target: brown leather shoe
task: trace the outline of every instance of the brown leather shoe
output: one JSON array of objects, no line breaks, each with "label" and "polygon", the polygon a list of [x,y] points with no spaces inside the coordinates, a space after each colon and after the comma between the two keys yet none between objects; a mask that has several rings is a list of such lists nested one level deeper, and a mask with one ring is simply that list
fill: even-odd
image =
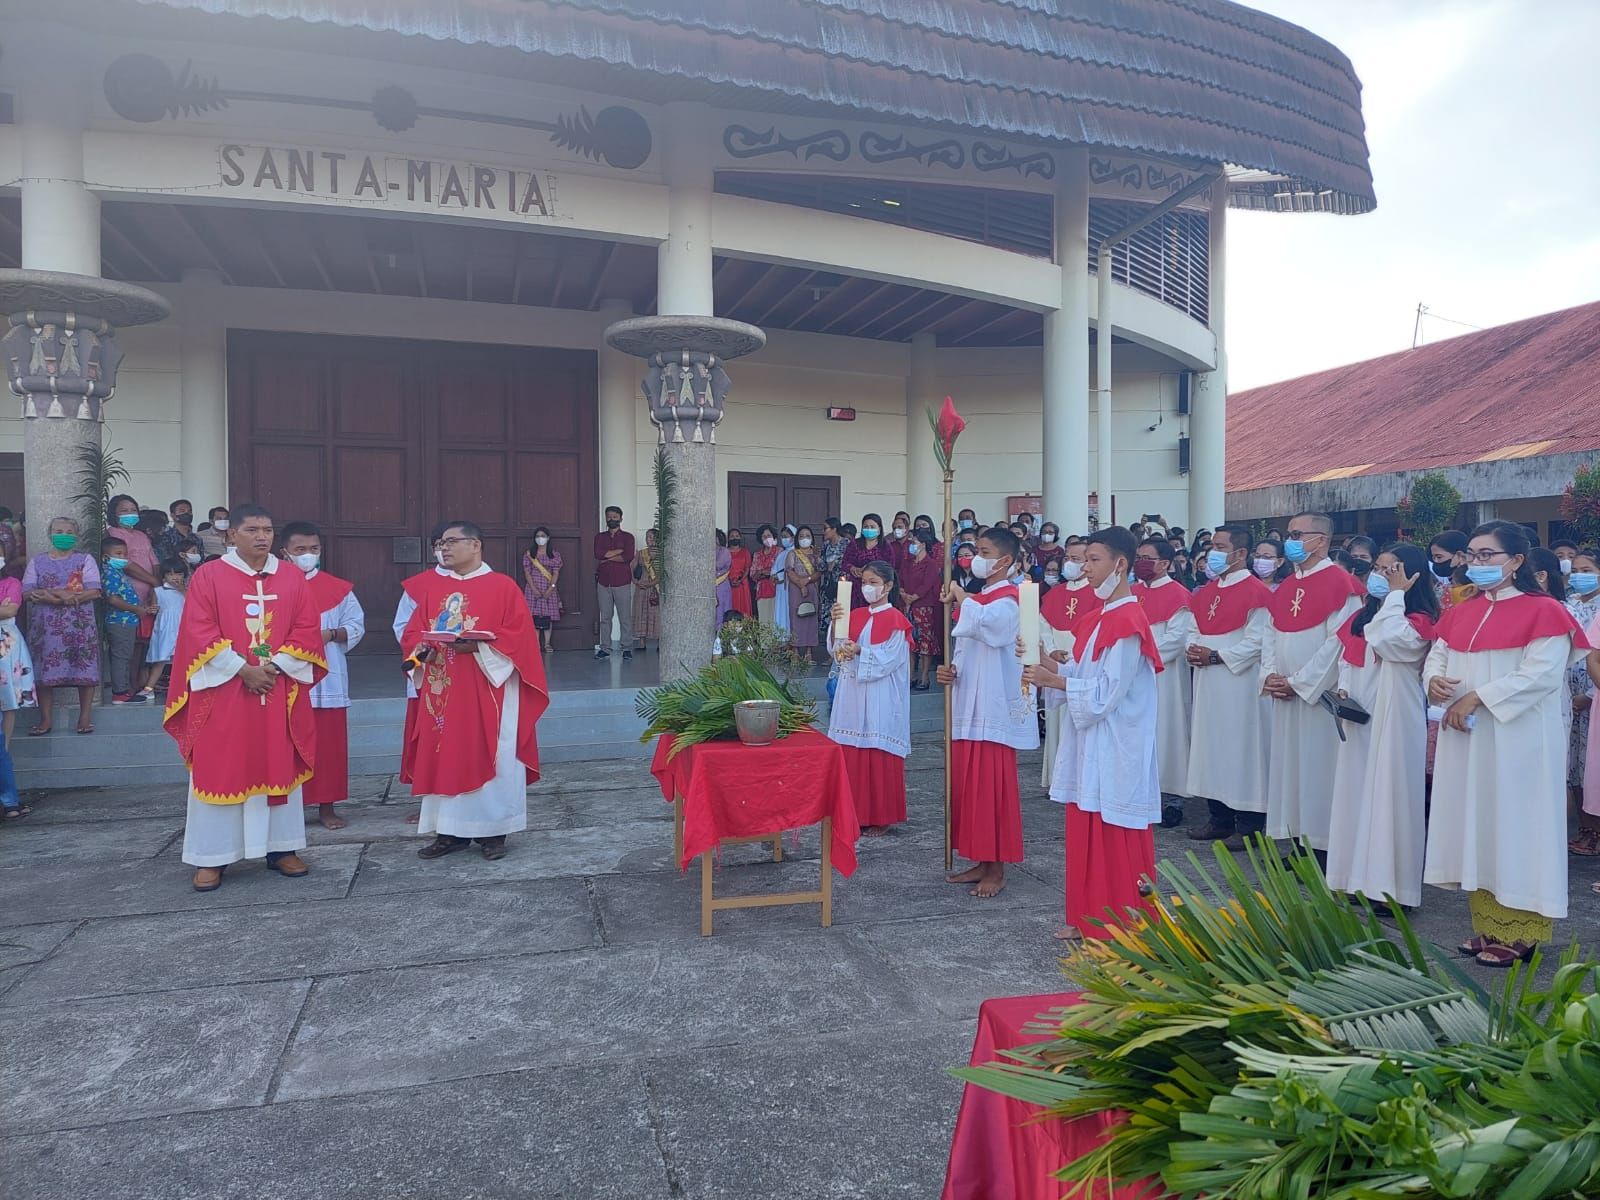
[{"label": "brown leather shoe", "polygon": [[1186,832],[1187,839],[1199,842],[1208,842],[1226,839],[1233,835],[1234,830],[1224,829],[1209,824],[1201,829],[1191,829]]},{"label": "brown leather shoe", "polygon": [[417,851],[418,857],[427,860],[436,859],[468,847],[471,843],[470,839],[459,838],[449,835],[438,834],[433,841],[422,847]]},{"label": "brown leather shoe", "polygon": [[193,889],[197,892],[211,892],[216,890],[220,887],[226,867],[204,867],[196,869],[192,882]]},{"label": "brown leather shoe", "polygon": [[305,876],[309,870],[308,866],[293,852],[268,854],[266,861],[267,868],[277,872],[286,877],[295,878]]},{"label": "brown leather shoe", "polygon": [[482,856],[486,860],[492,861],[504,858],[507,854],[506,839],[504,835],[480,839]]},{"label": "brown leather shoe", "polygon": [[1246,844],[1244,835],[1236,832],[1223,840],[1224,848],[1235,853],[1243,853],[1246,849]]}]

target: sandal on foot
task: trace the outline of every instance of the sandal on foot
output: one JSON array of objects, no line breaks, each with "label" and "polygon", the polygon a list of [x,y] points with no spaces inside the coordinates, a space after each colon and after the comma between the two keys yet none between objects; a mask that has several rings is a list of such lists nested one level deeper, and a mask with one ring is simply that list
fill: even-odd
[{"label": "sandal on foot", "polygon": [[1600,828],[1582,828],[1576,837],[1569,840],[1568,846],[1569,854],[1586,857],[1600,856]]},{"label": "sandal on foot", "polygon": [[30,806],[24,805],[4,809],[4,818],[7,820],[17,820],[30,814],[32,810]]},{"label": "sandal on foot", "polygon": [[1519,941],[1508,946],[1496,943],[1490,943],[1475,956],[1475,961],[1483,966],[1499,969],[1507,969],[1517,962],[1526,962],[1531,960],[1535,946]]},{"label": "sandal on foot", "polygon": [[1469,940],[1458,945],[1457,949],[1459,954],[1464,957],[1474,957],[1493,944],[1490,940],[1480,935],[1476,935]]},{"label": "sandal on foot", "polygon": [[28,736],[33,737],[47,736],[54,730],[52,725],[37,725],[28,731]]}]

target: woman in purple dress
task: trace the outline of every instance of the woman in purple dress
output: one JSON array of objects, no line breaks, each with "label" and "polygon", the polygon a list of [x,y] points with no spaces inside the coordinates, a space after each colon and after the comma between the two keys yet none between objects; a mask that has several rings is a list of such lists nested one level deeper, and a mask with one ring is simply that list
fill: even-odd
[{"label": "woman in purple dress", "polygon": [[726,533],[720,529],[716,531],[717,546],[714,563],[716,624],[719,631],[733,605],[733,591],[731,582],[732,558]]},{"label": "woman in purple dress", "polygon": [[851,540],[845,550],[842,561],[840,579],[852,583],[851,609],[866,607],[866,602],[862,595],[862,573],[870,563],[880,560],[886,560],[890,552],[885,546],[882,537],[883,522],[877,513],[866,513],[862,520],[860,536]]},{"label": "woman in purple dress", "polygon": [[550,654],[554,623],[560,619],[562,611],[557,585],[563,563],[561,555],[552,547],[550,531],[547,527],[539,526],[534,529],[533,543],[523,560],[524,592],[538,635],[542,654]]},{"label": "woman in purple dress", "polygon": [[96,559],[78,548],[81,527],[73,518],[57,517],[48,524],[49,551],[29,558],[21,586],[29,607],[29,641],[33,659],[40,717],[30,736],[44,735],[52,730],[53,688],[67,686],[79,689],[78,733],[93,733],[92,712],[100,681],[99,642],[94,603],[99,598],[101,582]]}]

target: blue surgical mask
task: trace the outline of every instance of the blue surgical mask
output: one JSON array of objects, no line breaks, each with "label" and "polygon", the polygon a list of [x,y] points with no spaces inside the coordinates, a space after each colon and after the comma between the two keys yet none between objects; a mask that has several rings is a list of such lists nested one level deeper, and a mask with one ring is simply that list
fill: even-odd
[{"label": "blue surgical mask", "polygon": [[973,528],[975,522],[971,519],[963,518],[959,522],[959,528],[962,530],[967,530]]},{"label": "blue surgical mask", "polygon": [[1227,568],[1229,554],[1225,551],[1213,549],[1208,551],[1205,562],[1205,566],[1208,576],[1214,579],[1223,576]]},{"label": "blue surgical mask", "polygon": [[1306,560],[1308,553],[1302,540],[1294,537],[1284,542],[1284,556],[1290,563],[1298,564]]},{"label": "blue surgical mask", "polygon": [[1579,594],[1586,595],[1595,591],[1600,585],[1600,574],[1592,572],[1573,571],[1568,578],[1570,587]]},{"label": "blue surgical mask", "polygon": [[1366,576],[1366,590],[1370,597],[1381,600],[1390,594],[1392,589],[1386,576],[1379,572],[1373,571]]},{"label": "blue surgical mask", "polygon": [[121,570],[127,567],[129,563],[128,558],[118,557],[110,557],[106,559],[106,564],[110,567]]},{"label": "blue surgical mask", "polygon": [[914,557],[921,553],[922,547],[919,542],[914,540],[907,543],[907,552]]},{"label": "blue surgical mask", "polygon": [[864,540],[871,541],[876,540],[879,536],[880,532],[878,529],[869,527],[862,530],[862,536]]},{"label": "blue surgical mask", "polygon": [[1503,581],[1505,573],[1503,568],[1490,564],[1474,564],[1466,568],[1466,576],[1469,582],[1481,590],[1487,590],[1496,587]]},{"label": "blue surgical mask", "polygon": [[117,519],[120,526],[127,528],[131,528],[136,527],[139,523],[140,517],[135,513],[120,514]]},{"label": "blue surgical mask", "polygon": [[793,539],[785,535],[780,541],[781,546],[786,549],[789,549],[793,547]]}]

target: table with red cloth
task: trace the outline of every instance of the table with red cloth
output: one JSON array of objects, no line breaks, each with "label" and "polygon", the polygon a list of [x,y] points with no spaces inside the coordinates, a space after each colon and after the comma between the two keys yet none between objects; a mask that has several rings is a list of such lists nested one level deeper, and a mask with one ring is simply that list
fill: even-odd
[{"label": "table with red cloth", "polygon": [[[831,926],[832,868],[847,877],[854,873],[859,825],[840,747],[819,732],[807,728],[765,746],[747,746],[736,740],[719,740],[690,745],[668,760],[674,737],[664,734],[658,740],[651,768],[666,801],[675,805],[675,855],[682,870],[698,855],[701,859],[701,935],[710,936],[714,912],[720,909],[803,903],[820,904],[822,926]],[[821,877],[818,891],[778,893],[718,899],[713,894],[713,862],[719,845],[773,840],[775,861],[781,861],[781,836],[784,831],[821,824]]]},{"label": "table with red cloth", "polygon": [[[1041,1108],[968,1083],[965,1088],[952,1140],[942,1200],[1059,1200],[1069,1187],[1054,1177],[1066,1164],[1091,1149],[1120,1117],[1116,1114],[1065,1120],[1049,1118],[1040,1121]],[[1029,1028],[1040,1015],[1075,1004],[1077,992],[992,998],[981,1004],[970,1064],[976,1066],[1003,1061],[1002,1050],[1048,1039],[1055,1029],[1047,1020],[1035,1028]],[[1153,1193],[1147,1186],[1109,1188],[1104,1182],[1076,1193],[1084,1200],[1147,1200]]]}]

